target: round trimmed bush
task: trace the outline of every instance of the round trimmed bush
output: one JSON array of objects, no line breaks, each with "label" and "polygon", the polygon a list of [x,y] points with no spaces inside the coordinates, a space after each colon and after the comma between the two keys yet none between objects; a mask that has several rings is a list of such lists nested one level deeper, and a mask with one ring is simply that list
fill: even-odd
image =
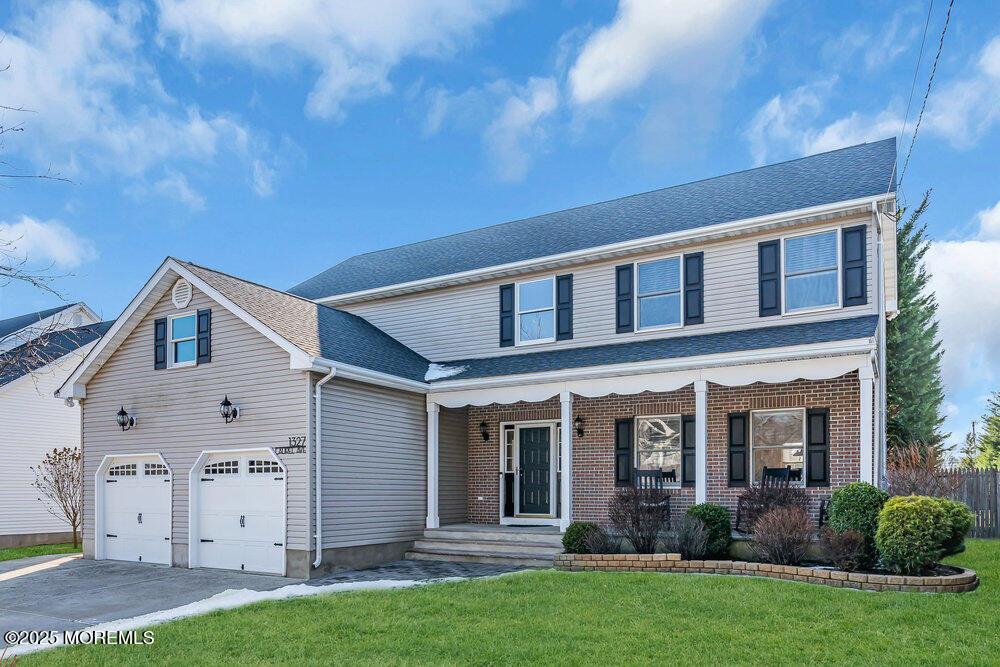
[{"label": "round trimmed bush", "polygon": [[562,537],[563,548],[566,553],[577,554],[585,554],[589,552],[586,543],[587,536],[590,531],[599,528],[595,523],[589,522],[572,522]]},{"label": "round trimmed bush", "polygon": [[714,556],[727,556],[732,534],[732,528],[730,516],[728,509],[719,505],[708,503],[694,505],[688,509],[687,515],[702,521],[708,532],[707,552]]},{"label": "round trimmed bush", "polygon": [[943,545],[951,534],[951,526],[948,515],[936,499],[923,496],[898,496],[888,500],[880,513],[876,537],[876,546],[887,568],[900,574],[913,575],[922,573],[940,559],[943,553]]},{"label": "round trimmed bush", "polygon": [[855,531],[863,536],[865,543],[865,548],[859,565],[862,570],[874,566],[877,556],[875,549],[875,537],[878,526],[879,514],[889,497],[887,493],[871,484],[863,482],[854,482],[836,490],[832,495],[828,511],[828,524],[836,533],[841,534],[850,531]]},{"label": "round trimmed bush", "polygon": [[943,545],[945,555],[962,552],[964,539],[974,523],[974,515],[964,503],[943,498],[937,498],[936,500],[947,515],[950,532]]}]

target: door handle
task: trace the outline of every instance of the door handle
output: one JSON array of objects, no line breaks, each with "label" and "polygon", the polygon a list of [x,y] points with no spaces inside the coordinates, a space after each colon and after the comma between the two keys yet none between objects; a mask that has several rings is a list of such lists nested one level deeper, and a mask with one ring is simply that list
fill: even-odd
[{"label": "door handle", "polygon": [[240,518],[240,526],[241,528],[245,528],[245,515],[241,515]]},{"label": "door handle", "polygon": [[137,515],[137,520],[138,524],[142,524],[142,514],[140,511]]}]

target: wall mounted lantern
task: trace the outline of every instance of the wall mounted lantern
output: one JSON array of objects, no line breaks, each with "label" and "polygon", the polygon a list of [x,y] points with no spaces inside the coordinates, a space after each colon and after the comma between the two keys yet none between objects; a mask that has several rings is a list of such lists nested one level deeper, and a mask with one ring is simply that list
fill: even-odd
[{"label": "wall mounted lantern", "polygon": [[489,427],[486,421],[482,421],[479,426],[481,436],[484,442],[489,440]]},{"label": "wall mounted lantern", "polygon": [[223,401],[219,405],[219,410],[221,415],[224,419],[226,424],[233,422],[239,418],[239,408],[233,405],[226,394]]},{"label": "wall mounted lantern", "polygon": [[123,405],[116,415],[116,422],[123,432],[135,427],[136,425],[136,419],[128,414]]},{"label": "wall mounted lantern", "polygon": [[585,433],[584,430],[584,419],[578,414],[574,420],[574,425],[576,433],[578,437],[583,437]]}]

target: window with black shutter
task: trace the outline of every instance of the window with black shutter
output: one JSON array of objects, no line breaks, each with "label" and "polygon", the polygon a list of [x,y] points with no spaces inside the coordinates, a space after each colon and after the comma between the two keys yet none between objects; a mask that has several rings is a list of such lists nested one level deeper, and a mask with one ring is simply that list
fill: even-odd
[{"label": "window with black shutter", "polygon": [[704,252],[684,254],[684,325],[700,324],[704,323]]},{"label": "window with black shutter", "polygon": [[568,340],[573,338],[573,274],[556,276],[556,340]]},{"label": "window with black shutter", "polygon": [[209,363],[212,359],[211,340],[211,309],[199,309],[197,315],[197,364]]},{"label": "window with black shutter", "polygon": [[781,279],[780,240],[774,240],[758,243],[759,298],[759,314],[761,317],[781,315]]},{"label": "window with black shutter", "polygon": [[728,417],[728,461],[729,477],[728,481],[730,487],[743,487],[748,486],[748,415],[745,411],[737,413],[730,413]]},{"label": "window with black shutter", "polygon": [[615,461],[616,479],[616,486],[630,486],[632,481],[633,437],[633,418],[616,420],[615,425],[615,447],[616,457]]},{"label": "window with black shutter", "polygon": [[692,415],[686,415],[682,417],[682,486],[687,487],[694,487],[696,482],[696,418]]},{"label": "window with black shutter", "polygon": [[634,331],[633,276],[634,264],[625,264],[615,268],[616,300],[616,333],[629,333]]},{"label": "window with black shutter", "polygon": [[159,318],[154,321],[154,369],[158,370],[167,368],[167,318]]},{"label": "window with black shutter", "polygon": [[515,342],[514,333],[514,284],[505,284],[499,286],[499,345],[502,347],[513,346]]},{"label": "window with black shutter", "polygon": [[865,305],[867,301],[867,267],[866,263],[867,229],[866,224],[845,229],[842,234],[843,280],[842,278],[843,306],[850,306]]},{"label": "window with black shutter", "polygon": [[829,410],[824,408],[807,409],[807,474],[806,485],[820,487],[829,486]]}]

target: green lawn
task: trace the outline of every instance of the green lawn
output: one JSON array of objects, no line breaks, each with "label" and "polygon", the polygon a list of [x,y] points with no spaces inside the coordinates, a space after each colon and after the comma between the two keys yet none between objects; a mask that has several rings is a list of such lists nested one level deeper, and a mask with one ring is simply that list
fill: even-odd
[{"label": "green lawn", "polygon": [[968,551],[951,560],[977,569],[983,582],[978,591],[966,594],[867,593],[789,582],[721,576],[621,573],[571,573],[540,571],[492,579],[394,591],[357,592],[261,604],[155,627],[155,645],[134,647],[74,647],[26,657],[23,664],[254,663],[395,664],[569,664],[686,663],[720,665],[736,663],[785,664],[998,664],[1000,655],[1000,541],[969,541]]},{"label": "green lawn", "polygon": [[0,549],[0,561],[4,561],[34,556],[57,554],[65,554],[78,553],[82,550],[80,546],[75,547],[71,544],[56,544],[52,545],[42,545],[4,549]]}]

